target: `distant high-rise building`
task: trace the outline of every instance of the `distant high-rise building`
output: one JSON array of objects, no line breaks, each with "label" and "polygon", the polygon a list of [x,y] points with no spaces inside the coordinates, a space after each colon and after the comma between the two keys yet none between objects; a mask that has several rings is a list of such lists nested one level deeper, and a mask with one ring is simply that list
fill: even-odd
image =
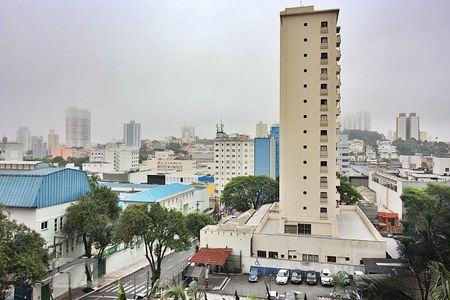
[{"label": "distant high-rise building", "polygon": [[420,140],[423,141],[428,141],[428,135],[426,131],[420,131]]},{"label": "distant high-rise building", "polygon": [[125,145],[126,148],[139,148],[140,146],[141,134],[141,124],[137,123],[134,121],[130,121],[129,123],[125,123],[123,126],[124,130],[123,141]]},{"label": "distant high-rise building", "polygon": [[407,120],[406,113],[400,113],[398,117],[396,119],[396,138],[406,140],[407,138]]},{"label": "distant high-rise building", "polygon": [[254,175],[259,176],[268,176],[276,180],[276,147],[275,138],[271,137],[259,138],[258,137],[254,139]]},{"label": "distant high-rise building", "polygon": [[404,140],[409,139],[413,139],[420,140],[421,138],[420,133],[419,118],[416,113],[410,113],[407,118],[406,113],[400,113],[396,120],[396,138]]},{"label": "distant high-rise building", "polygon": [[229,135],[224,132],[223,127],[223,123],[217,126],[216,137],[214,141],[214,152],[216,155],[214,162],[215,169],[214,180],[216,189],[215,193],[219,197],[227,183],[233,178],[237,176],[243,176],[254,175],[254,141],[248,135],[236,134]]},{"label": "distant high-rise building", "polygon": [[21,127],[23,126],[19,127],[16,133],[16,142],[20,144],[22,144],[24,152],[32,150],[31,149],[31,133],[28,127]]},{"label": "distant high-rise building", "polygon": [[195,142],[196,139],[195,134],[195,128],[192,126],[183,126],[181,129],[181,139],[183,143],[191,143]]},{"label": "distant high-rise building", "polygon": [[56,130],[52,129],[49,131],[48,138],[48,152],[50,155],[53,151],[55,149],[59,147],[59,135],[54,131]]},{"label": "distant high-rise building", "polygon": [[47,143],[44,142],[42,136],[31,136],[31,144],[33,156],[33,158],[38,159],[42,159],[46,157],[48,152],[47,151]]},{"label": "distant high-rise building", "polygon": [[280,175],[279,174],[279,161],[280,153],[279,149],[280,139],[280,128],[279,124],[273,124],[270,131],[270,135],[275,139],[275,175],[276,179],[278,179]]},{"label": "distant high-rise building", "polygon": [[72,107],[66,111],[66,142],[67,146],[72,147],[89,147],[91,144],[91,116],[89,111],[85,109],[79,109],[75,107]]},{"label": "distant high-rise building", "polygon": [[353,114],[349,114],[343,117],[342,126],[343,124],[343,129],[348,130],[365,130],[369,131],[371,129],[371,125],[370,112],[361,111]]},{"label": "distant high-rise building", "polygon": [[419,118],[416,113],[410,113],[408,118],[407,121],[407,131],[408,135],[407,138],[412,139],[420,140],[420,133],[419,122]]},{"label": "distant high-rise building", "polygon": [[256,138],[267,138],[268,136],[268,124],[261,121],[258,121],[260,122],[256,124]]}]

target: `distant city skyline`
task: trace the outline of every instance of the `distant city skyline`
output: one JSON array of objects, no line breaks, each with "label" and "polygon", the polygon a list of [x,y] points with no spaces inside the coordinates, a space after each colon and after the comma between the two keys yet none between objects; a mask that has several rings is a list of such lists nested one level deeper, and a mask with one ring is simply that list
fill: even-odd
[{"label": "distant city skyline", "polygon": [[[279,12],[285,8],[299,5],[298,1],[255,0],[251,1],[178,1],[118,3],[113,5],[105,1],[89,2],[44,0],[37,2],[2,1],[0,5],[3,17],[0,21],[0,134],[14,140],[18,126],[29,127],[32,135],[47,136],[49,129],[59,131],[61,143],[65,141],[64,112],[71,106],[83,107],[91,112],[92,143],[122,139],[122,124],[132,119],[142,123],[142,138],[161,139],[166,136],[179,134],[179,128],[186,124],[194,126],[198,137],[214,138],[216,122],[223,119],[228,132],[254,133],[256,123],[261,120],[270,124],[279,122]],[[371,115],[371,129],[384,133],[395,128],[395,118],[401,111],[414,111],[420,116],[423,129],[441,140],[450,141],[448,96],[449,90],[450,42],[447,38],[450,25],[450,20],[445,12],[450,11],[450,2],[442,0],[427,2],[420,1],[394,2],[385,0],[352,2],[318,0],[313,3],[318,8],[340,8],[339,22],[345,41],[342,45],[342,115],[368,110]],[[405,19],[405,6],[409,15]]]}]

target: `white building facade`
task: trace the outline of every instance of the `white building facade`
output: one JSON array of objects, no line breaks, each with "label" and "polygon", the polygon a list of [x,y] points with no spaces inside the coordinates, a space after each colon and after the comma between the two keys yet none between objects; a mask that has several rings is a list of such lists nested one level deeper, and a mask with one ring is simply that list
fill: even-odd
[{"label": "white building facade", "polygon": [[130,121],[129,123],[125,123],[123,126],[124,131],[123,136],[123,141],[126,148],[136,149],[140,147],[141,135],[141,124],[137,123],[134,121]]},{"label": "white building facade", "polygon": [[70,107],[66,112],[65,130],[66,136],[66,143],[68,147],[89,147],[91,144],[91,115],[89,111],[85,109],[79,109],[75,107]]}]

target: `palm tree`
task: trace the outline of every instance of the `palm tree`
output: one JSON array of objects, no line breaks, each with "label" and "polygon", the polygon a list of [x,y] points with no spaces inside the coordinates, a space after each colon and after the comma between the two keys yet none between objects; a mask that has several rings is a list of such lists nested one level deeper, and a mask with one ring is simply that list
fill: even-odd
[{"label": "palm tree", "polygon": [[433,299],[438,300],[445,300],[450,299],[450,271],[441,263],[433,261],[430,265],[431,270],[432,274],[432,280],[433,284],[431,288],[430,293]]},{"label": "palm tree", "polygon": [[411,287],[406,286],[403,282],[394,276],[376,275],[371,277],[365,276],[360,278],[361,282],[359,285],[359,288],[363,293],[365,297],[370,300],[412,300],[416,299],[414,291]]},{"label": "palm tree", "polygon": [[349,292],[349,287],[347,283],[348,278],[346,273],[342,272],[338,272],[332,275],[334,286],[332,296],[335,299],[339,299],[344,298],[345,294]]},{"label": "palm tree", "polygon": [[197,281],[193,280],[188,286],[187,294],[189,297],[189,299],[196,300],[198,300],[200,295],[199,294],[199,290]]},{"label": "palm tree", "polygon": [[171,284],[166,290],[164,295],[167,297],[170,297],[175,299],[176,300],[187,300],[186,294],[183,287],[179,284],[176,282],[172,282]]},{"label": "palm tree", "polygon": [[127,300],[127,299],[124,289],[123,285],[120,280],[118,284],[118,292],[116,300]]}]

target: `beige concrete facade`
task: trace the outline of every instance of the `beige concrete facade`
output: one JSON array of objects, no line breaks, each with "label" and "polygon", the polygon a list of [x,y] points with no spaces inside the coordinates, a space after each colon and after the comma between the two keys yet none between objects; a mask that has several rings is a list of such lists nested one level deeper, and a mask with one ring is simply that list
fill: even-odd
[{"label": "beige concrete facade", "polygon": [[336,131],[339,125],[336,119],[340,112],[338,108],[340,99],[339,91],[340,81],[337,61],[340,57],[340,38],[337,23],[339,9],[315,11],[311,5],[307,7],[289,8],[281,12],[280,115],[280,211],[282,222],[280,222],[280,232],[285,232],[284,225],[311,224],[312,234],[327,235],[336,235],[336,200],[340,200],[336,188],[337,182],[335,173],[338,169],[336,162],[336,145],[338,141]]}]

